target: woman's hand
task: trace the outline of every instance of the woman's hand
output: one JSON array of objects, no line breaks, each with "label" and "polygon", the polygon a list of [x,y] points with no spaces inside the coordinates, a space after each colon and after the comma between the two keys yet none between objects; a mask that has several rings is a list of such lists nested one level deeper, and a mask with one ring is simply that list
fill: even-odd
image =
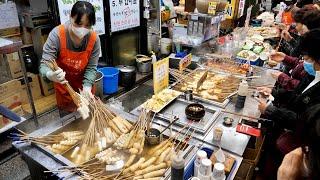
[{"label": "woman's hand", "polygon": [[283,73],[279,71],[275,71],[271,73],[271,75],[274,79],[278,79],[278,77]]},{"label": "woman's hand", "polygon": [[293,39],[293,38],[287,30],[283,30],[281,33],[281,38],[286,39],[284,40],[289,41]]},{"label": "woman's hand", "polygon": [[279,52],[274,52],[276,53],[272,53],[270,56],[270,59],[279,63],[283,61],[286,55],[285,53]]},{"label": "woman's hand", "polygon": [[57,83],[64,84],[68,81],[65,80],[65,76],[66,74],[60,67],[59,69],[55,71],[51,71],[51,70],[46,73],[46,77],[50,80]]},{"label": "woman's hand", "polygon": [[267,87],[258,87],[257,89],[259,93],[264,94],[262,95],[268,96],[272,93],[272,89]]},{"label": "woman's hand", "polygon": [[299,179],[299,177],[301,174],[301,169],[303,161],[303,155],[302,150],[301,148],[297,148],[286,155],[285,156],[283,160],[281,165],[278,170],[277,177],[278,180],[292,180]]},{"label": "woman's hand", "polygon": [[268,106],[265,100],[261,99],[258,99],[257,97],[258,103],[259,101],[258,110],[262,113],[260,114],[264,114]]}]

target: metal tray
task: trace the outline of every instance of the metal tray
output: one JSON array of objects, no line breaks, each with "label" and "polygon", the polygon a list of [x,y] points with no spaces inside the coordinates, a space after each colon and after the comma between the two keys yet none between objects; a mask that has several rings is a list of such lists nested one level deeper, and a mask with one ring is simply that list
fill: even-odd
[{"label": "metal tray", "polygon": [[[157,110],[150,110],[156,113],[158,113],[173,101],[179,96],[182,94],[180,91],[172,90],[174,89],[168,89],[170,90],[175,93],[175,94],[174,98],[173,98],[167,102],[160,108]],[[149,98],[146,102],[141,105],[141,107],[145,107],[145,106],[148,102],[150,100]],[[148,107],[147,109],[149,109]]]},{"label": "metal tray", "polygon": [[158,118],[162,120],[163,121],[155,121],[158,123],[162,126],[166,126],[169,122],[170,124],[171,118],[167,116],[169,115],[167,114],[172,114],[180,119],[174,124],[180,129],[182,127],[187,126],[191,127],[191,131],[194,131],[202,135],[205,135],[216,121],[217,118],[220,112],[220,108],[210,108],[204,104],[203,104],[205,108],[206,113],[202,120],[198,122],[196,122],[188,120],[185,114],[185,109],[188,104],[192,103],[194,102],[187,101],[181,98],[178,98],[171,104],[156,115]]},{"label": "metal tray", "polygon": [[[205,103],[210,104],[223,108],[227,107],[226,106],[230,101],[228,97],[230,96],[228,96],[222,101],[217,101],[209,99],[204,98],[199,95],[195,93],[193,93],[193,98],[198,101]],[[181,92],[182,90],[178,88],[177,87],[180,82],[176,82],[171,85],[170,84],[170,88]],[[214,70],[209,70],[209,72],[211,72],[222,75],[228,76],[231,74],[221,72],[213,71]],[[203,69],[198,69],[194,72],[198,71],[200,71]],[[232,92],[229,93],[232,94],[237,91],[236,90]],[[238,76],[233,76],[236,78],[241,78]]]}]

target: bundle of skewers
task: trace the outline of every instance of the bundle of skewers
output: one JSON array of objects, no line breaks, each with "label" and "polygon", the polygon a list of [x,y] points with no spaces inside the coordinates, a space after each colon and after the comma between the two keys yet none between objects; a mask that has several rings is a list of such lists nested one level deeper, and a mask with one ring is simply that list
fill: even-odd
[{"label": "bundle of skewers", "polygon": [[[132,179],[137,180],[142,180],[149,179],[160,180],[164,175],[167,170],[171,165],[172,159],[179,154],[181,150],[185,150],[188,145],[187,143],[189,139],[193,136],[194,130],[192,133],[189,126],[185,133],[181,133],[187,128],[187,126],[186,126],[173,136],[163,141],[159,144],[144,152],[142,157],[135,156],[131,162],[132,155],[127,158],[127,162],[123,167],[119,173],[115,171],[111,173],[108,171],[109,163],[102,159],[103,155],[115,158],[119,157],[119,150],[110,148],[96,155],[96,161],[92,160],[76,167],[63,167],[56,170],[49,172],[57,173],[62,172],[77,173],[81,177],[80,179],[92,180],[96,179],[107,180],[111,179],[126,180]],[[131,161],[130,164],[127,163]]]},{"label": "bundle of skewers", "polygon": [[110,110],[107,107],[101,100],[96,98],[83,95],[89,105],[91,113],[91,121],[89,125],[88,129],[81,144],[74,149],[71,155],[71,159],[77,164],[81,164],[95,157],[96,154],[100,152],[113,145],[119,137],[120,137],[124,134],[128,133],[132,126],[128,121],[121,117],[116,115]]},{"label": "bundle of skewers", "polygon": [[[64,85],[66,89],[70,95],[74,103],[77,107],[78,108],[77,111],[79,112],[83,119],[87,119],[89,116],[90,111],[88,105],[88,103],[85,98],[73,89],[69,83],[70,82],[66,82]],[[50,60],[48,61],[44,61],[44,62],[52,71],[56,71],[59,69],[60,69],[58,65],[55,60]]]},{"label": "bundle of skewers", "polygon": [[177,81],[181,81],[187,78],[188,74],[192,71],[190,69],[186,69],[183,71],[178,71],[180,70],[170,68],[169,71],[170,75],[172,75]]},{"label": "bundle of skewers", "polygon": [[35,137],[28,134],[18,129],[19,133],[11,133],[11,138],[17,143],[25,142],[38,144],[44,146],[49,150],[56,154],[61,154],[65,152],[71,148],[81,140],[82,140],[84,133],[81,131],[73,131],[63,132],[59,134],[55,135],[49,135],[42,137]]}]

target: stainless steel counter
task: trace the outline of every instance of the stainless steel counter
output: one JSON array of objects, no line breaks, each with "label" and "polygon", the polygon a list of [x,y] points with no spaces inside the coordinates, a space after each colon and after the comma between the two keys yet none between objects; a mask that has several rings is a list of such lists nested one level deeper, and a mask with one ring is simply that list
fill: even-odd
[{"label": "stainless steel counter", "polygon": [[[243,159],[241,158],[250,138],[249,136],[235,132],[235,128],[241,117],[224,113],[220,113],[215,119],[210,128],[204,134],[198,133],[195,134],[193,139],[189,140],[190,148],[185,154],[185,157],[188,162],[191,159],[199,146],[208,146],[214,149],[218,147],[218,144],[212,141],[213,132],[213,128],[218,126],[224,128],[221,144],[222,149],[227,153],[231,154],[237,161],[236,167],[234,173],[229,177],[234,177]],[[125,118],[131,121],[136,121],[138,113],[134,110],[153,95],[153,88],[152,79],[125,94],[115,99],[110,99],[108,102],[114,112],[121,115]],[[58,155],[51,155],[32,145],[24,143],[22,144],[13,144],[26,159],[29,167],[30,168],[38,166],[48,170],[53,170],[65,165],[73,165],[63,157]],[[234,104],[231,100],[226,107],[227,110],[252,116],[259,117],[260,114],[257,108],[258,102],[252,98],[250,93],[246,100],[245,107],[240,110],[235,109]],[[61,119],[59,119],[46,127],[38,130],[32,133],[34,135],[44,135],[49,134],[59,128],[66,125],[68,122],[79,118],[79,114],[75,113]],[[262,70],[257,74],[262,77],[251,81],[250,84],[255,86],[269,84],[274,84],[275,80],[270,75],[269,70]],[[155,118],[153,126],[161,130],[168,124],[159,118]],[[235,121],[232,127],[224,127],[222,123],[225,116],[232,117]],[[57,174],[57,177],[65,177],[71,174]],[[222,110],[218,107],[213,106],[209,104],[203,104],[206,106]],[[179,130],[180,126],[173,126],[173,129]],[[170,129],[165,131],[165,135],[170,133]],[[39,171],[39,169],[35,168],[35,172]],[[167,172],[167,178],[171,175]]]}]

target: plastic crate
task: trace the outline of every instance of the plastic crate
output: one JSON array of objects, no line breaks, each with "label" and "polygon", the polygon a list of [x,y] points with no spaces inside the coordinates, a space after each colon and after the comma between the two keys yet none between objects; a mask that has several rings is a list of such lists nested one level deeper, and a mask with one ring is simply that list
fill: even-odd
[{"label": "plastic crate", "polygon": [[260,65],[262,60],[259,59],[261,58],[256,59],[255,61],[251,61],[246,59],[238,57],[236,57],[236,62],[241,63],[239,64],[244,64],[248,63],[248,60],[250,63],[250,65],[256,65],[256,66]]},{"label": "plastic crate", "polygon": [[[191,160],[189,164],[185,169],[184,176],[184,180],[188,180],[189,178],[193,177],[194,173],[194,167],[195,155]],[[207,153],[207,157],[210,158],[211,154],[212,156],[213,150],[205,147],[200,149],[203,150]],[[235,161],[231,169],[230,173],[232,173],[234,170],[236,166],[237,161],[235,159]],[[228,174],[226,174],[227,180],[229,179]]]}]

